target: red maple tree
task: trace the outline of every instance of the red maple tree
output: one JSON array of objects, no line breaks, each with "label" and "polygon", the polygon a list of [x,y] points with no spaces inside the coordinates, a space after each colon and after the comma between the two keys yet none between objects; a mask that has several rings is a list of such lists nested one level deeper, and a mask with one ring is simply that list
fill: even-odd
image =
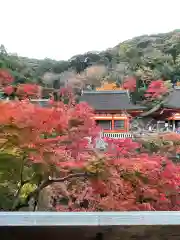
[{"label": "red maple tree", "polygon": [[41,87],[35,84],[19,84],[16,86],[8,85],[3,88],[4,93],[8,96],[12,96],[10,95],[14,94],[14,97],[18,97],[20,99],[33,98],[33,99],[42,97],[41,96]]},{"label": "red maple tree", "polygon": [[[13,100],[15,101],[0,102],[0,108],[1,112],[0,119],[0,147],[3,152],[10,148],[17,159],[18,163],[22,162],[23,166],[22,170],[28,167],[28,169],[32,171],[37,181],[37,175],[41,176],[42,180],[40,186],[40,190],[54,182],[62,182],[64,178],[69,178],[81,176],[85,177],[87,173],[85,169],[91,161],[92,153],[88,147],[88,141],[86,137],[89,136],[93,139],[97,134],[97,130],[96,125],[93,119],[93,111],[84,102],[75,106],[65,104],[61,102],[53,104],[48,108],[44,108],[38,105],[31,104],[28,100],[18,101],[20,100]],[[21,189],[26,182],[31,183],[34,179],[29,179],[26,175],[24,180],[21,179]],[[34,196],[35,192],[27,198],[27,203],[30,196]],[[13,209],[17,209],[19,205],[15,205]],[[38,166],[38,172],[33,170]]]},{"label": "red maple tree", "polygon": [[0,69],[0,86],[6,86],[13,83],[14,79],[10,73],[9,74],[8,70],[4,69]]},{"label": "red maple tree", "polygon": [[[161,211],[163,210],[178,211],[180,208],[179,181],[180,181],[179,170],[179,164],[175,164],[164,156],[153,154],[138,154],[136,149],[142,147],[128,139],[111,141],[106,153],[104,161],[101,159],[98,166],[99,172],[98,176],[89,181],[83,182],[74,182],[74,185],[70,184],[69,183],[68,190],[72,200],[70,204],[65,206],[60,204],[58,205],[57,209],[61,211],[140,211]],[[96,168],[91,166],[94,172]]]},{"label": "red maple tree", "polygon": [[23,99],[30,98],[40,98],[41,96],[41,88],[39,85],[30,83],[20,84],[13,85],[15,84],[13,84],[14,80],[14,79],[10,73],[5,69],[0,69],[0,86],[1,88],[7,96],[12,96],[12,94],[16,97]]},{"label": "red maple tree", "polygon": [[16,88],[16,96],[20,98],[40,98],[41,96],[41,87],[39,85],[35,84],[18,84]]},{"label": "red maple tree", "polygon": [[[93,110],[85,103],[76,104],[69,100],[67,105],[63,101],[57,102],[50,101],[51,107],[44,108],[38,105],[33,105],[27,100],[13,100],[15,101],[0,102],[0,150],[1,161],[6,161],[8,155],[10,160],[16,163],[16,170],[13,171],[12,179],[16,174],[19,181],[15,181],[17,189],[14,195],[13,205],[9,210],[19,210],[25,206],[29,206],[31,198],[37,203],[40,192],[48,186],[52,187],[52,194],[56,200],[54,207],[60,211],[94,211],[113,210],[117,211],[144,210],[156,211],[163,210],[180,210],[180,197],[179,186],[180,182],[179,165],[174,163],[165,156],[152,153],[147,154],[141,153],[142,146],[130,139],[118,140],[106,139],[108,146],[105,152],[100,152],[92,146],[99,131],[93,118]],[[21,191],[25,185],[33,183],[36,187],[29,192],[23,200],[20,196]],[[90,146],[86,137],[91,137],[92,141]],[[70,92],[63,90],[62,95],[64,96]],[[9,164],[9,171],[15,165]],[[62,191],[62,182],[64,188]]]},{"label": "red maple tree", "polygon": [[163,80],[159,79],[159,80],[152,81],[149,85],[145,95],[145,97],[152,99],[156,99],[165,95],[168,91],[168,89]]},{"label": "red maple tree", "polygon": [[136,78],[132,77],[129,77],[125,79],[123,84],[123,88],[129,90],[130,92],[134,92],[136,88]]}]

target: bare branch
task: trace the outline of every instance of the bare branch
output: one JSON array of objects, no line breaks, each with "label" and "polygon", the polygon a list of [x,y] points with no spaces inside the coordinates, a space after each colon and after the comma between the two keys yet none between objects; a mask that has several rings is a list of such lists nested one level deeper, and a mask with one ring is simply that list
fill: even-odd
[{"label": "bare branch", "polygon": [[25,203],[20,203],[11,210],[16,211],[22,208],[23,207],[28,207],[29,205],[29,201],[33,198],[37,196],[41,191],[42,190],[46,187],[54,183],[57,183],[64,182],[73,178],[75,178],[84,177],[84,178],[92,176],[92,174],[88,173],[77,173],[73,174],[70,174],[67,176],[60,178],[53,178],[49,177],[49,178],[43,181],[42,182],[34,191],[29,194],[24,202]]}]

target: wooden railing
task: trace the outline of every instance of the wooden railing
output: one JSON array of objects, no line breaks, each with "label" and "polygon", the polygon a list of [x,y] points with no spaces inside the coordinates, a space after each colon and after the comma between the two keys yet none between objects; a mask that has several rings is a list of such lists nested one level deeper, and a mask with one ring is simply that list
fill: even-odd
[{"label": "wooden railing", "polygon": [[174,240],[180,239],[180,212],[166,211],[168,212],[156,211],[149,212],[144,211],[130,212],[126,211],[122,212],[49,212],[1,212],[0,215],[1,238],[12,240],[16,239],[20,240],[24,239],[31,240],[31,239],[38,240],[47,238],[62,239],[70,240],[74,239],[89,240],[112,240],[116,239],[129,240],[135,239],[133,240],[143,239],[150,240],[154,239],[163,240],[169,239]]}]

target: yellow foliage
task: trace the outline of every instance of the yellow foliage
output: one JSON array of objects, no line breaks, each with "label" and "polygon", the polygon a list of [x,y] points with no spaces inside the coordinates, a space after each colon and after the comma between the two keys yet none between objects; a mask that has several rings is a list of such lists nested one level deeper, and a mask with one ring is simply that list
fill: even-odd
[{"label": "yellow foliage", "polygon": [[96,91],[100,91],[115,90],[122,90],[122,88],[121,87],[117,87],[116,83],[111,83],[105,82],[105,84],[104,82],[100,88],[96,88]]},{"label": "yellow foliage", "polygon": [[20,196],[23,200],[24,199],[28,196],[29,193],[35,190],[37,186],[34,184],[26,183],[28,184],[26,184],[22,187]]}]

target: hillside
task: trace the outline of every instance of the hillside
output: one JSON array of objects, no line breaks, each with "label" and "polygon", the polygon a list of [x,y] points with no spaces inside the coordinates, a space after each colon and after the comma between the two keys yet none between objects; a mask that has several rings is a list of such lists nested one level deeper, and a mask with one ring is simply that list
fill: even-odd
[{"label": "hillside", "polygon": [[11,55],[7,53],[5,47],[1,44],[0,51],[0,67],[9,69],[17,82],[35,82],[39,84],[52,86],[54,82],[56,88],[65,83],[70,79],[69,83],[74,84],[79,87],[83,87],[88,84],[92,86],[100,86],[103,79],[110,82],[122,83],[125,77],[134,75],[139,79],[142,86],[152,80],[161,78],[165,80],[169,79],[173,82],[180,80],[180,30],[176,30],[168,33],[153,35],[143,35],[123,42],[112,48],[102,52],[89,52],[82,55],[77,55],[66,61],[57,61],[50,59],[39,60],[35,59],[30,59],[26,57],[20,57],[16,55]]}]

